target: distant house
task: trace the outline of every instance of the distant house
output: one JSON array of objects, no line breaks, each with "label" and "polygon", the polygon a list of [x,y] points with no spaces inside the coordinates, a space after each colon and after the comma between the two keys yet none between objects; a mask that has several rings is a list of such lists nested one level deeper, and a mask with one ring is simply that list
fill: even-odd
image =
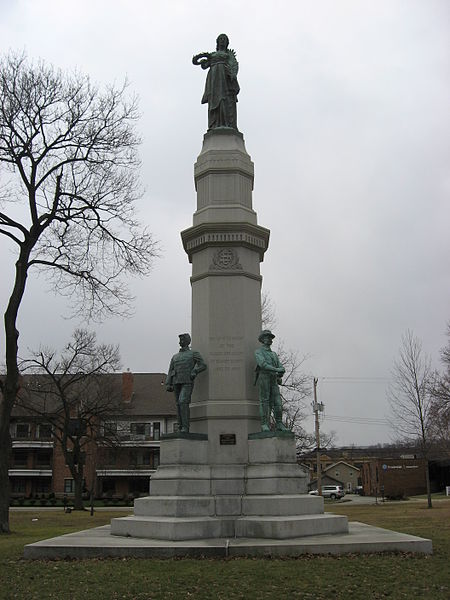
[{"label": "distant house", "polygon": [[323,472],[322,477],[330,476],[341,482],[346,493],[353,493],[358,485],[358,481],[360,472],[360,469],[353,465],[343,461],[339,461],[326,468]]},{"label": "distant house", "polygon": [[[355,466],[343,461],[339,461],[329,466],[322,471],[321,476],[321,481],[322,485],[341,485],[346,493],[353,493],[358,485],[359,476],[360,470]],[[309,489],[312,490],[317,489],[317,476],[309,483]]]},{"label": "distant house", "polygon": [[[300,464],[305,467],[306,467],[309,473],[310,482],[311,481],[317,478],[317,460],[315,452],[300,457]],[[322,454],[320,457],[321,470],[322,474],[325,470],[337,461],[326,454]]]},{"label": "distant house", "polygon": [[[116,444],[107,445],[100,441],[94,441],[86,446],[84,473],[86,484],[92,482],[96,496],[124,497],[130,495],[148,494],[150,478],[159,464],[160,436],[165,433],[171,433],[176,429],[177,413],[173,394],[167,393],[164,385],[165,373],[135,373],[112,374],[117,399],[102,427],[115,434]],[[9,472],[11,497],[32,496],[53,493],[57,496],[71,495],[74,491],[72,478],[61,448],[44,417],[39,416],[18,406],[13,409],[10,428],[12,440],[12,454]],[[48,410],[56,410],[54,406]]]},{"label": "distant house", "polygon": [[[325,474],[321,477],[321,486],[328,485],[338,485],[344,488],[344,483],[341,481],[336,479],[329,475]],[[318,486],[317,478],[309,482],[308,487],[308,491],[317,490]]]}]

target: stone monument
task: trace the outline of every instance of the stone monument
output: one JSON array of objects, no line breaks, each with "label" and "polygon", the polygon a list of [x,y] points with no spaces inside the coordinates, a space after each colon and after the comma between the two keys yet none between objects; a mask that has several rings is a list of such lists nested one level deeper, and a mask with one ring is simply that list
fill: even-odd
[{"label": "stone monument", "polygon": [[[198,379],[192,392],[189,430],[163,436],[159,469],[151,478],[150,497],[135,500],[135,516],[112,520],[112,534],[172,540],[236,537],[252,537],[282,539],[317,533],[335,533],[348,531],[347,518],[323,513],[323,498],[307,495],[306,473],[297,465],[294,435],[282,426],[277,379],[284,371],[270,345],[274,336],[269,332],[261,332],[261,284],[260,265],[269,244],[269,230],[259,225],[252,203],[254,167],[245,147],[243,135],[237,130],[236,105],[238,91],[236,54],[228,48],[228,37],[222,34],[217,37],[217,51],[194,56],[193,62],[209,70],[202,102],[208,103],[208,131],[204,136],[202,149],[194,168],[197,208],[193,216],[193,225],[181,233],[184,248],[192,265],[192,337],[194,346],[207,363],[208,369]],[[270,355],[277,366],[275,380],[265,363]],[[276,431],[271,431],[268,424],[270,409],[275,413]],[[255,356],[258,364],[259,385],[255,386]],[[259,336],[264,346],[254,354]],[[258,390],[263,396],[260,405]]]},{"label": "stone monument", "polygon": [[[112,519],[110,528],[99,528],[28,545],[24,555],[29,558],[105,556],[244,555],[298,555],[304,553],[400,551],[432,552],[431,541],[360,524],[351,524],[350,532],[346,517],[324,513],[323,497],[308,496],[306,474],[297,463],[294,434],[282,426],[278,384],[284,370],[270,346],[274,336],[269,330],[261,331],[261,284],[260,265],[269,244],[269,230],[259,225],[252,203],[253,164],[246,150],[242,133],[237,130],[236,105],[238,92],[236,55],[228,46],[228,37],[222,33],[217,39],[216,52],[194,55],[193,62],[209,69],[202,103],[208,103],[208,129],[194,169],[197,204],[192,226],[181,233],[184,248],[192,265],[192,340],[195,351],[189,350],[190,335],[180,335],[180,352],[172,358],[166,386],[175,392],[179,411],[180,431],[162,436],[160,465],[151,479],[150,496],[135,500],[134,516]],[[271,430],[270,421],[272,415],[276,426]],[[258,337],[263,346],[256,350]]]}]

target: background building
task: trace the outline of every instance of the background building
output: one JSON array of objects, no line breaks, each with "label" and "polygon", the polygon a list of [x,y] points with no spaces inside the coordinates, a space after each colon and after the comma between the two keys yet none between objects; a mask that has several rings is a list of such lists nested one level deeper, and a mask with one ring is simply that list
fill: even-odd
[{"label": "background building", "polygon": [[365,463],[362,468],[362,482],[364,494],[374,496],[382,496],[390,498],[399,498],[426,493],[426,459],[402,458],[404,459],[375,459]]},{"label": "background building", "polygon": [[[148,494],[151,475],[159,465],[160,435],[175,431],[177,422],[175,401],[173,395],[165,391],[165,373],[127,373],[108,375],[116,391],[107,420],[101,423],[100,429],[110,434],[88,442],[83,451],[85,488],[94,490],[95,496],[122,497]],[[44,415],[16,406],[13,411],[10,429],[12,440],[11,468],[9,472],[12,497],[30,497],[53,493],[57,496],[71,495],[74,490],[72,477],[61,447]],[[56,402],[49,404],[48,411],[60,410]],[[26,387],[26,375],[22,383]]]}]

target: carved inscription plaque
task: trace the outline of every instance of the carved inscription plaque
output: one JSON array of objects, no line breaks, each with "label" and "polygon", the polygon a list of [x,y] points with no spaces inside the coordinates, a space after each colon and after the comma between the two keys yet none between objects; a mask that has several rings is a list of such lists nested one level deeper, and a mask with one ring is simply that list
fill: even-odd
[{"label": "carved inscription plaque", "polygon": [[230,374],[236,373],[243,368],[244,358],[244,352],[242,346],[244,336],[216,336],[210,338],[209,368],[214,370],[219,373]]}]

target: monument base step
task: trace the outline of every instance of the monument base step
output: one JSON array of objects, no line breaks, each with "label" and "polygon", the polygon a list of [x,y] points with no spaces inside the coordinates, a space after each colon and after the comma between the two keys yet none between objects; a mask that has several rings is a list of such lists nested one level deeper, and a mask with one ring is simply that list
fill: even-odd
[{"label": "monument base step", "polygon": [[330,535],[319,535],[285,540],[234,538],[191,540],[172,542],[160,540],[130,537],[120,537],[111,535],[111,529],[109,525],[69,534],[31,544],[25,545],[24,554],[25,559],[73,559],[123,557],[145,558],[190,557],[216,557],[220,558],[246,556],[260,557],[267,556],[295,557],[304,554],[328,554],[339,555],[351,553],[405,552],[427,554],[432,554],[432,544],[430,540],[371,526],[361,523],[354,522],[349,524],[349,533]]},{"label": "monument base step", "polygon": [[245,495],[187,496],[150,496],[136,499],[134,505],[134,516],[141,516],[191,517],[202,516],[215,517],[220,516],[255,516],[262,515],[266,516],[303,515],[322,514],[324,509],[323,498],[317,496],[293,494],[280,495],[263,494],[265,495]]},{"label": "monument base step", "polygon": [[243,516],[235,517],[231,516],[215,517],[201,516],[187,518],[183,517],[133,516],[111,519],[111,534],[126,537],[151,538],[176,541],[227,537],[238,538],[257,538],[286,539],[306,536],[343,533],[348,532],[348,524],[347,517],[325,513],[326,514],[282,516]]}]

